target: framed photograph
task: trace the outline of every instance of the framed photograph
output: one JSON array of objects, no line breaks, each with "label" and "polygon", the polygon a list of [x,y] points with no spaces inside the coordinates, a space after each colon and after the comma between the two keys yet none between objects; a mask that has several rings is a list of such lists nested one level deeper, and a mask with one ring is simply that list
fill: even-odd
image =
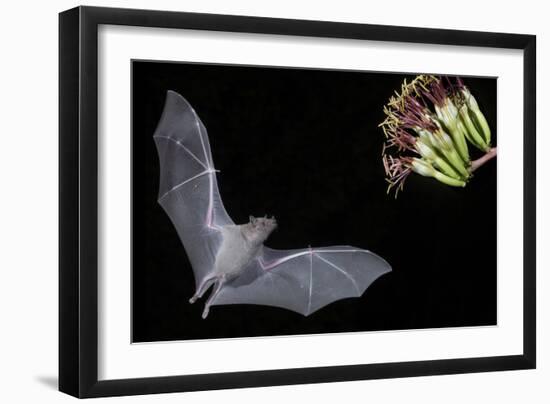
[{"label": "framed photograph", "polygon": [[79,398],[535,368],[535,77],[536,39],[530,35],[477,32],[173,12],[80,7],[60,13],[60,330],[59,390]]}]

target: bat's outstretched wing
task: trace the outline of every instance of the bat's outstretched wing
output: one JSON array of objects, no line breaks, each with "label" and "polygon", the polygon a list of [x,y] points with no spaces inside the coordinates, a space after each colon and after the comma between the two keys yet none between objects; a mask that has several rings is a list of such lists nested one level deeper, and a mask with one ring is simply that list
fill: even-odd
[{"label": "bat's outstretched wing", "polygon": [[361,296],[370,285],[380,276],[391,271],[390,265],[379,256],[366,250],[348,246],[329,247],[291,250],[274,250],[263,246],[263,253],[238,277],[224,284],[210,305],[247,304],[269,305],[288,309],[302,314],[306,316],[335,301],[346,298]]},{"label": "bat's outstretched wing", "polygon": [[218,188],[207,132],[199,117],[189,103],[180,95],[172,91],[168,91],[163,113],[154,135],[160,162],[160,177],[158,201],[167,213],[175,227],[182,242],[193,268],[197,288],[213,269],[216,254],[222,241],[220,227],[233,223],[222,204]]}]

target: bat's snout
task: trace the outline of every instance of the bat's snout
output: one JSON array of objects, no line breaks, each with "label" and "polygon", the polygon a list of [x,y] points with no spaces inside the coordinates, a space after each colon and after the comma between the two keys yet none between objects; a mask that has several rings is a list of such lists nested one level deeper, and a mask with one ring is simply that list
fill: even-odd
[{"label": "bat's snout", "polygon": [[267,226],[269,226],[275,228],[277,227],[277,222],[275,217],[273,216],[270,218],[268,218],[267,215],[264,219],[266,223],[264,224]]},{"label": "bat's snout", "polygon": [[256,217],[250,216],[250,224],[256,233],[264,235],[266,237],[277,228],[277,222],[275,217],[267,217],[267,215],[263,217]]}]

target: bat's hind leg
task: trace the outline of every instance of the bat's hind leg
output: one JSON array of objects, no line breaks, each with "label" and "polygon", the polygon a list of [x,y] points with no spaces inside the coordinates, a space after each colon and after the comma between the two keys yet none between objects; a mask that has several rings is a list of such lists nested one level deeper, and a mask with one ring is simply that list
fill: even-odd
[{"label": "bat's hind leg", "polygon": [[217,278],[216,281],[213,292],[210,295],[207,301],[206,301],[204,309],[202,314],[202,318],[204,319],[208,316],[209,312],[209,309],[212,303],[221,289],[224,283],[225,283],[225,279],[226,278],[222,277],[221,278]]},{"label": "bat's hind leg", "polygon": [[208,289],[209,289],[212,284],[216,282],[217,278],[216,277],[212,277],[206,279],[200,284],[195,293],[190,299],[189,301],[191,304],[195,302],[198,298],[201,298]]}]

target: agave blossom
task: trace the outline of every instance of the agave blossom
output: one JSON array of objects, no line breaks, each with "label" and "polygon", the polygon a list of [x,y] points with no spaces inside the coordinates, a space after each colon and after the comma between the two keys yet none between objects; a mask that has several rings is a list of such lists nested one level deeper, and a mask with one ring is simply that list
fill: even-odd
[{"label": "agave blossom", "polygon": [[[491,132],[489,126],[474,97],[460,78],[439,77],[430,75],[420,75],[410,82],[404,81],[400,92],[396,91],[384,108],[386,118],[380,125],[386,137],[383,149],[383,162],[388,183],[388,192],[395,187],[396,194],[403,188],[406,178],[413,172],[435,179],[449,186],[465,187],[473,172],[483,164],[496,156],[496,148],[491,148]],[[486,154],[473,162],[470,156],[469,144]]]}]

